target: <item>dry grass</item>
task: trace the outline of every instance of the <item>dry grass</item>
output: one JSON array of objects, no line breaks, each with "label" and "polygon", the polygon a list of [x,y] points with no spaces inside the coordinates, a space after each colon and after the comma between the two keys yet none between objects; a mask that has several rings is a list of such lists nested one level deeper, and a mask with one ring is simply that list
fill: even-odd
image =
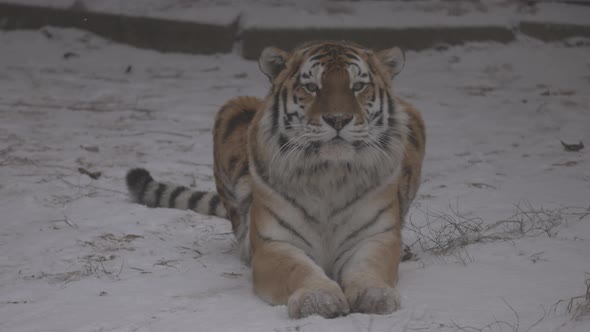
[{"label": "dry grass", "polygon": [[502,300],[509,309],[513,316],[513,318],[509,320],[501,320],[494,318],[494,321],[486,325],[478,327],[474,326],[463,325],[453,321],[449,324],[442,324],[442,326],[453,329],[456,331],[467,332],[526,332],[530,331],[542,321],[549,316],[549,312],[543,308],[543,313],[539,319],[527,327],[523,327],[521,324],[520,317],[517,311],[506,300],[502,298]]},{"label": "dry grass", "polygon": [[417,241],[410,246],[418,245],[422,251],[438,255],[446,254],[457,248],[481,241],[482,232],[484,227],[483,220],[477,217],[469,217],[459,212],[458,208],[450,205],[451,214],[441,214],[432,212],[418,208],[418,211],[422,213],[426,218],[426,223],[419,227],[410,217],[406,228],[411,231],[417,236]]},{"label": "dry grass", "polygon": [[581,320],[586,317],[590,315],[590,273],[586,274],[585,282],[586,290],[584,295],[577,296],[572,298],[568,301],[567,310],[572,316],[572,319],[577,320]]},{"label": "dry grass", "polygon": [[118,267],[115,263],[117,256],[113,255],[106,256],[102,255],[87,255],[78,259],[67,268],[64,272],[56,273],[49,273],[41,272],[37,274],[28,276],[23,276],[23,280],[45,280],[51,284],[59,284],[62,289],[64,287],[71,282],[78,281],[87,277],[94,276],[98,279],[105,277],[109,278],[113,280],[118,280],[122,272],[124,264],[123,259]]},{"label": "dry grass", "polygon": [[557,233],[557,227],[573,219],[581,220],[590,214],[590,207],[586,208],[566,207],[555,209],[546,209],[542,207],[535,208],[528,202],[523,201],[515,205],[515,210],[510,217],[487,225],[483,219],[461,213],[457,204],[449,206],[451,213],[436,213],[418,208],[416,209],[427,219],[423,225],[418,225],[410,217],[406,228],[415,234],[418,240],[406,247],[406,252],[417,246],[423,251],[437,256],[451,254],[455,255],[459,254],[463,256],[463,261],[469,261],[469,256],[465,257],[466,252],[460,250],[471,244],[499,240],[513,240],[518,238],[543,236],[554,237]]}]

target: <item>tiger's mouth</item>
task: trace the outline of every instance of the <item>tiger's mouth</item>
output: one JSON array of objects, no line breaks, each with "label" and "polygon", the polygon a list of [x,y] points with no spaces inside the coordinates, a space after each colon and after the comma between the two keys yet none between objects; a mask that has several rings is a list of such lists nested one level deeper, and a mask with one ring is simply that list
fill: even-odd
[{"label": "tiger's mouth", "polygon": [[349,144],[349,142],[341,136],[338,133],[337,135],[330,139],[329,139],[327,143],[332,144]]},{"label": "tiger's mouth", "polygon": [[340,135],[337,135],[322,144],[319,150],[319,154],[322,159],[331,160],[351,160],[354,158],[355,150],[351,142],[348,141]]},{"label": "tiger's mouth", "polygon": [[345,138],[339,135],[337,135],[321,143],[322,146],[327,148],[336,149],[344,149],[352,146],[352,143],[350,142]]}]

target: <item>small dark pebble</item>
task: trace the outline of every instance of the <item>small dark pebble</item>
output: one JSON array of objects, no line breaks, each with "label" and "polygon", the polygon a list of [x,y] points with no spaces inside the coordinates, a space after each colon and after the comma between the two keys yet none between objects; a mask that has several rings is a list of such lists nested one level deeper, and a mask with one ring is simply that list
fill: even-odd
[{"label": "small dark pebble", "polygon": [[79,54],[78,54],[74,52],[67,52],[63,54],[63,58],[66,59],[75,58],[79,57]]},{"label": "small dark pebble", "polygon": [[568,144],[560,140],[561,143],[565,151],[574,152],[576,152],[582,150],[584,147],[584,145],[582,141],[576,144]]}]

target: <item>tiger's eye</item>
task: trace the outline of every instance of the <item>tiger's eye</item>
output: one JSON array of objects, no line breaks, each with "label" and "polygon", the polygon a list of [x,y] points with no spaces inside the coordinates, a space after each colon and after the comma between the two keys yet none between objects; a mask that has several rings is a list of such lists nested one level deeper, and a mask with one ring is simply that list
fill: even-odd
[{"label": "tiger's eye", "polygon": [[352,87],[352,91],[355,92],[360,92],[364,90],[367,86],[367,84],[363,82],[355,82]]},{"label": "tiger's eye", "polygon": [[313,83],[308,83],[303,86],[306,91],[310,93],[315,93],[319,91],[319,88],[317,84]]}]

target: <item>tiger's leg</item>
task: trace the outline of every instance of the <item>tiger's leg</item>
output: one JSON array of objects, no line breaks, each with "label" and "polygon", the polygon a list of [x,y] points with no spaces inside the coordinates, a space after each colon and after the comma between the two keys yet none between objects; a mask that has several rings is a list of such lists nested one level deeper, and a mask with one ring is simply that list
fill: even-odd
[{"label": "tiger's leg", "polygon": [[394,229],[375,236],[359,244],[352,255],[342,264],[338,277],[352,312],[380,314],[388,314],[397,310],[400,305],[400,298],[396,287],[401,248],[401,236],[399,227],[394,227]]},{"label": "tiger's leg", "polygon": [[312,315],[318,315],[328,318],[345,315],[349,312],[349,307],[346,299],[339,285],[334,281],[328,278],[322,268],[306,255],[304,251],[285,241],[270,238],[261,234],[259,228],[268,222],[272,223],[271,215],[253,207],[252,212],[251,237],[253,253],[252,262],[254,290],[262,299],[274,305],[287,304],[289,317],[294,318],[301,318]]}]

